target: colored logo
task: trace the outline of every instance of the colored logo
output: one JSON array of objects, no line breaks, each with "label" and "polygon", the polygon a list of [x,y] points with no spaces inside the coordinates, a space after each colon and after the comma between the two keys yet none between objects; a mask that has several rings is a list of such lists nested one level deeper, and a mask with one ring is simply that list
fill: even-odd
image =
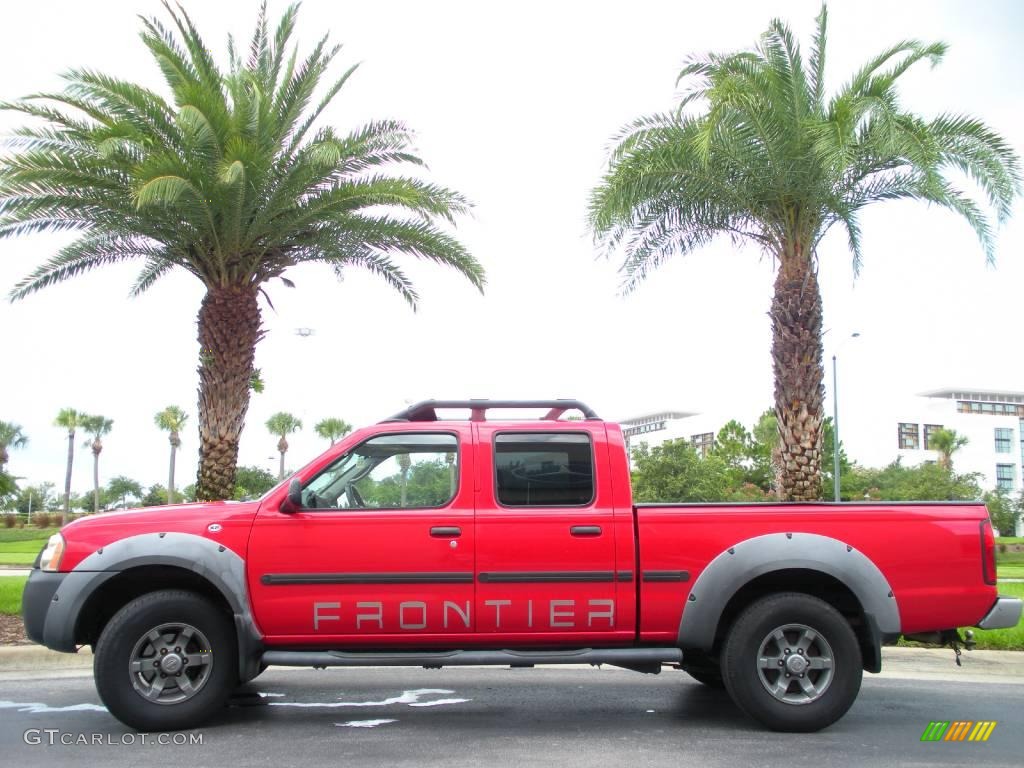
[{"label": "colored logo", "polygon": [[961,742],[965,741],[982,742],[988,741],[998,721],[931,721],[925,729],[921,737],[921,742],[956,741]]}]

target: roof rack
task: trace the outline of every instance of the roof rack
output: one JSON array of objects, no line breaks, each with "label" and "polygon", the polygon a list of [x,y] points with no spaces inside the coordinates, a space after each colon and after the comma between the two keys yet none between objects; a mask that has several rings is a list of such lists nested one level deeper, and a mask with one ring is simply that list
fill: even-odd
[{"label": "roof rack", "polygon": [[580,401],[572,399],[536,400],[506,400],[471,399],[467,400],[426,400],[411,406],[387,419],[381,423],[411,421],[438,421],[437,409],[469,409],[471,412],[470,421],[485,421],[487,409],[524,409],[549,408],[548,412],[543,416],[541,420],[557,420],[567,411],[578,410],[586,420],[600,420],[596,413],[588,406]]}]

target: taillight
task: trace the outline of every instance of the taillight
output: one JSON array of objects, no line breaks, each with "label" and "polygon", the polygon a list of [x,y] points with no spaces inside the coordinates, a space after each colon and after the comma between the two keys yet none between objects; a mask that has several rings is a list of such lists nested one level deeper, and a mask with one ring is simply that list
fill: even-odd
[{"label": "taillight", "polygon": [[995,542],[992,525],[990,519],[986,519],[981,522],[980,530],[982,555],[982,571],[984,582],[989,585],[996,585],[996,575]]}]

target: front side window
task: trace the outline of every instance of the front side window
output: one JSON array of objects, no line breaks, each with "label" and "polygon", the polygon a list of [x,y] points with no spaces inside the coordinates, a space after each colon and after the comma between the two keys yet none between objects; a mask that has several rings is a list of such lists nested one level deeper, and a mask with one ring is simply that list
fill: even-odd
[{"label": "front side window", "polygon": [[458,487],[458,440],[453,434],[385,434],[369,439],[335,461],[305,485],[302,491],[302,507],[308,509],[381,509],[434,508],[444,506],[453,499]]},{"label": "front side window", "polygon": [[495,477],[497,501],[502,505],[520,507],[583,506],[590,504],[594,497],[594,479],[593,454],[589,435],[582,433],[496,434],[494,446]]}]

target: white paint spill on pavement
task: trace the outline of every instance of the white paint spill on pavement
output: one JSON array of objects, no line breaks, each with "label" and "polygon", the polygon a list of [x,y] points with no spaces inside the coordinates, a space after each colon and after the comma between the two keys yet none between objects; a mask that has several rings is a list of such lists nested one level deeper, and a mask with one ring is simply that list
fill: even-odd
[{"label": "white paint spill on pavement", "polygon": [[380,725],[393,723],[398,721],[395,719],[375,719],[371,720],[355,720],[342,723],[335,723],[336,727],[372,728]]},{"label": "white paint spill on pavement", "polygon": [[414,707],[427,707],[463,703],[470,701],[470,699],[456,698],[450,698],[448,699],[442,699],[431,701],[410,703],[409,706]]},{"label": "white paint spill on pavement", "polygon": [[33,714],[44,713],[55,713],[89,711],[106,712],[106,708],[100,705],[86,703],[71,705],[60,707],[53,707],[44,703],[35,703],[15,702],[7,700],[0,700],[0,709],[15,709],[20,712],[24,712]]},{"label": "white paint spill on pavement", "polygon": [[269,706],[285,706],[305,708],[332,708],[355,707],[380,707],[401,704],[418,707],[462,703],[470,701],[470,699],[453,698],[421,702],[420,699],[427,696],[451,694],[455,691],[443,689],[415,689],[406,691],[400,695],[377,701],[357,702],[270,702]]}]

